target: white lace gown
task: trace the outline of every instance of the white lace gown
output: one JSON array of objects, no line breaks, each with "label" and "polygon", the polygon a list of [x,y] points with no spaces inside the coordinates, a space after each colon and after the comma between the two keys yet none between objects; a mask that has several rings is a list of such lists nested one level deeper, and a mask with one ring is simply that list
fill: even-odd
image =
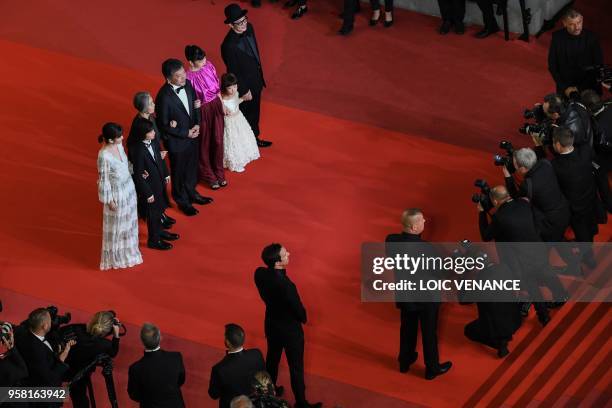
[{"label": "white lace gown", "polygon": [[[104,204],[103,211],[103,237],[101,254],[100,269],[104,270],[131,267],[143,262],[138,246],[137,196],[128,164],[128,160],[122,145],[118,145],[121,161],[103,147],[99,152],[97,162],[99,176],[98,181],[98,188],[99,200]],[[109,208],[109,202],[115,202],[118,208],[114,211]]]},{"label": "white lace gown", "polygon": [[249,124],[239,108],[239,100],[237,92],[231,99],[223,99],[223,104],[232,114],[225,117],[224,136],[224,167],[232,171],[239,172],[244,171],[245,165],[254,160],[258,159],[260,156],[255,136]]}]

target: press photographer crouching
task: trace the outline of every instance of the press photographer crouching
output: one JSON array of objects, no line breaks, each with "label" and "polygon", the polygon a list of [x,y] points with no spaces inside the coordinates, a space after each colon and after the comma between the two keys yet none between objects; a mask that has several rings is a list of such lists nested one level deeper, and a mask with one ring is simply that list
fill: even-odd
[{"label": "press photographer crouching", "polygon": [[[94,371],[97,364],[92,364],[101,354],[113,358],[118,354],[119,349],[121,324],[113,311],[102,311],[94,314],[88,324],[73,324],[65,327],[61,330],[65,336],[76,338],[77,344],[72,350],[66,361],[70,368],[66,376],[67,380],[73,380],[70,385],[70,396],[74,408],[89,408],[90,404],[87,394],[87,389],[91,382],[91,375]],[[78,379],[74,377],[80,373],[84,374]],[[106,338],[112,335],[112,339]],[[85,372],[81,371],[88,368]]]},{"label": "press photographer crouching", "polygon": [[[526,285],[526,289],[531,299],[536,300],[541,298],[538,285],[543,284],[559,291],[564,289],[556,277],[551,275],[547,262],[547,249],[536,243],[541,242],[540,236],[536,228],[532,206],[524,199],[513,199],[505,186],[500,185],[491,189],[489,194],[490,206],[496,210],[494,214],[490,216],[480,202],[477,206],[479,213],[479,227],[482,240],[486,241],[528,243],[533,243],[530,248],[524,245],[510,246],[498,246],[497,251],[501,263],[508,266],[515,277],[521,278]],[[540,323],[545,326],[550,320],[548,309],[545,303],[537,301],[533,304]],[[501,354],[505,354],[502,349]]]}]

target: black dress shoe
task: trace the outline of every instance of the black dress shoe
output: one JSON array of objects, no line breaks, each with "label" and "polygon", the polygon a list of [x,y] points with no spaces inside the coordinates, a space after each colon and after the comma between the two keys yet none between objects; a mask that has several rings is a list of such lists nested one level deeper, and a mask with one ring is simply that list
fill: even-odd
[{"label": "black dress shoe", "polygon": [[491,29],[487,29],[485,28],[476,34],[475,37],[479,39],[483,39],[489,36],[498,32],[499,30],[499,28]]},{"label": "black dress shoe", "polygon": [[520,308],[521,306],[521,316],[523,317],[527,317],[532,304],[529,302],[522,302]]},{"label": "black dress shoe", "polygon": [[425,378],[428,380],[432,380],[438,376],[444,374],[448,371],[449,371],[452,366],[452,362],[448,361],[443,363],[439,364],[439,367],[435,370],[426,369],[426,371]]},{"label": "black dress shoe", "polygon": [[404,373],[408,372],[410,367],[418,358],[418,352],[414,352],[413,357],[406,361],[400,361],[399,368],[400,373]]},{"label": "black dress shoe", "polygon": [[162,240],[160,240],[156,242],[148,242],[147,245],[149,248],[159,250],[168,250],[173,248],[172,244],[169,243]]},{"label": "black dress shoe", "polygon": [[550,321],[550,317],[547,313],[546,315],[538,315],[538,319],[542,326],[545,327]]},{"label": "black dress shoe", "polygon": [[213,202],[213,199],[209,197],[205,197],[198,194],[192,199],[193,204],[194,203],[200,205],[204,205],[209,204]]},{"label": "black dress shoe", "polygon": [[393,25],[394,21],[395,20],[385,20],[383,24],[384,27],[387,28],[391,27]]},{"label": "black dress shoe", "polygon": [[183,212],[185,215],[190,216],[194,216],[198,214],[200,212],[192,206],[187,206],[189,207],[179,207],[179,210]]},{"label": "black dress shoe", "polygon": [[507,342],[503,342],[498,348],[497,355],[500,358],[502,358],[508,355],[509,353],[508,347],[507,346]]},{"label": "black dress shoe", "polygon": [[296,11],[292,14],[291,18],[293,19],[297,19],[301,18],[304,14],[306,14],[308,10],[307,6],[301,6],[296,9]]},{"label": "black dress shoe", "polygon": [[261,7],[261,1],[251,1],[251,3],[252,7],[257,8]]},{"label": "black dress shoe", "polygon": [[178,240],[180,238],[179,234],[169,232],[165,231],[162,231],[160,234],[161,239],[165,240],[170,241]]},{"label": "black dress shoe", "polygon": [[454,32],[459,35],[463,35],[465,32],[465,27],[462,21],[461,23],[455,23],[454,28]]},{"label": "black dress shoe", "polygon": [[439,30],[439,32],[441,35],[445,35],[449,33],[452,25],[451,22],[447,21],[444,21],[440,27]]},{"label": "black dress shoe", "polygon": [[163,229],[171,229],[173,225],[174,224],[170,224],[170,223],[163,220],[162,219],[161,224]]},{"label": "black dress shoe", "polygon": [[380,20],[380,12],[378,18],[375,19],[373,18],[370,19],[369,24],[371,26],[376,26]]},{"label": "black dress shoe", "polygon": [[294,7],[296,4],[297,6],[297,0],[289,0],[285,2],[283,7],[287,8]]},{"label": "black dress shoe", "polygon": [[167,222],[171,224],[175,224],[176,222],[177,221],[173,218],[164,213],[162,213],[162,221]]},{"label": "black dress shoe", "polygon": [[257,143],[258,147],[268,147],[272,145],[272,142],[263,140],[258,138],[255,139],[257,139]]},{"label": "black dress shoe", "polygon": [[560,301],[548,302],[546,304],[547,308],[550,309],[556,309],[562,307],[567,302],[568,298],[567,294],[566,296],[563,296]]},{"label": "black dress shoe", "polygon": [[338,32],[339,35],[348,36],[353,30],[353,26],[346,26],[344,24]]}]

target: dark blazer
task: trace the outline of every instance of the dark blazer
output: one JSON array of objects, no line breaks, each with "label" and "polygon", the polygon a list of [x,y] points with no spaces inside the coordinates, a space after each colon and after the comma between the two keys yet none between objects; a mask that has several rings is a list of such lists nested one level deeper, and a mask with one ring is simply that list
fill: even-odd
[{"label": "dark blazer", "polygon": [[[409,293],[410,299],[418,299],[423,301],[413,302],[401,297],[406,292],[399,292],[396,304],[397,308],[409,311],[416,311],[426,309],[434,309],[439,307],[440,294],[434,291],[428,292],[417,291],[419,292]],[[421,253],[428,257],[434,257],[438,255],[434,247],[428,242],[421,239],[420,235],[401,232],[401,233],[388,235],[385,240],[386,244],[401,243],[408,243],[419,244],[414,246],[415,252]],[[396,280],[406,279],[417,281],[426,277],[425,273],[427,273],[427,277],[437,276],[437,271],[417,271],[413,274],[396,273]],[[392,257],[399,253],[403,253],[391,245],[387,245],[387,256]]]},{"label": "dark blazer", "polygon": [[520,198],[509,201],[502,204],[491,218],[491,223],[489,223],[486,212],[483,211],[479,213],[479,225],[481,237],[483,241],[511,242],[539,242],[540,238],[534,222],[534,215],[531,206],[526,200]]},{"label": "dark blazer", "polygon": [[[156,124],[160,131],[162,140],[170,152],[180,152],[188,148],[197,144],[197,139],[188,137],[189,130],[196,125],[201,125],[200,109],[195,109],[194,104],[197,97],[190,81],[186,79],[185,91],[188,99],[189,111],[186,110],[182,102],[170,84],[166,83],[159,90],[155,100]],[[177,126],[173,128],[169,126],[172,120],[177,121]]]},{"label": "dark blazer", "polygon": [[[165,185],[165,178],[169,175],[167,167],[162,159],[159,144],[154,138],[151,142],[152,149],[154,153],[155,160],[151,155],[144,142],[135,143],[130,149],[132,160],[135,186],[140,199],[146,201],[152,194],[155,198],[155,201],[161,206],[162,210],[168,207],[168,204]],[[141,176],[146,171],[149,175],[146,179]]]},{"label": "dark blazer", "polygon": [[16,346],[26,363],[29,375],[23,382],[23,386],[40,386],[57,387],[61,386],[64,377],[69,368],[67,364],[61,362],[55,353],[48,348],[47,346],[28,330],[24,330],[15,341]]},{"label": "dark blazer", "polygon": [[593,174],[593,167],[592,162],[594,158],[592,149],[588,146],[576,146],[571,153],[560,155],[556,155],[552,162],[560,187],[563,193],[568,200],[573,213],[595,212],[596,197],[596,191],[595,180]]},{"label": "dark blazer", "polygon": [[234,353],[228,354],[218,363],[212,368],[208,392],[210,397],[214,399],[220,399],[219,404],[219,408],[229,408],[231,400],[236,396],[245,395],[250,395],[252,391],[252,383],[256,372],[265,370],[265,364],[263,356],[260,350],[256,349],[252,349]]},{"label": "dark blazer", "polygon": [[99,354],[106,354],[114,358],[118,353],[120,339],[114,337],[110,340],[106,338],[94,337],[88,334],[84,324],[74,325],[75,326],[80,326],[77,339],[77,344],[71,349],[66,361],[70,368],[67,377],[72,378],[76,373],[84,368],[94,360]]},{"label": "dark blazer", "polygon": [[131,399],[140,403],[140,407],[145,408],[181,408],[185,406],[180,388],[185,383],[185,370],[180,352],[172,352],[161,350],[153,352],[146,352],[142,358],[129,367],[128,386],[128,393]]},{"label": "dark blazer", "polygon": [[221,47],[221,52],[222,58],[226,66],[227,72],[232,73],[238,78],[238,89],[240,96],[250,90],[254,92],[259,92],[266,86],[261,61],[254,30],[252,25],[248,23],[247,30],[241,36],[230,29],[223,41]]},{"label": "dark blazer", "polygon": [[261,267],[256,270],[254,277],[260,296],[266,305],[265,320],[265,333],[267,337],[285,334],[303,334],[302,324],[306,324],[307,318],[306,311],[302,303],[295,285],[287,276],[285,270],[281,270],[265,267]]},{"label": "dark blazer", "polygon": [[[139,122],[148,120],[137,114],[134,118],[131,125],[129,134],[126,143],[128,154],[127,152],[128,159],[132,162],[130,149],[136,143],[140,142],[139,138],[136,136],[135,131]],[[152,122],[155,133],[155,139],[158,143],[161,149],[162,144],[161,133],[156,123],[156,120],[152,115],[149,121]]]},{"label": "dark blazer", "polygon": [[603,53],[597,36],[585,28],[579,36],[571,36],[564,27],[553,33],[548,56],[548,64],[549,70],[557,86],[557,92],[562,93],[568,86],[577,86],[580,91],[587,89],[593,89],[601,91],[601,87],[595,80],[594,76],[590,76],[585,72],[584,68],[590,66],[603,64]]}]

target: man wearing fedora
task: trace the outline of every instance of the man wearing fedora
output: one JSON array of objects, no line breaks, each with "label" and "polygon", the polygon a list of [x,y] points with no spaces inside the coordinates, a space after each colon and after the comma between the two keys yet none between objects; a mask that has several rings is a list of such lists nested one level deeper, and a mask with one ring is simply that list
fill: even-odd
[{"label": "man wearing fedora", "polygon": [[259,147],[268,147],[273,143],[259,138],[260,131],[259,127],[261,96],[262,90],[266,86],[256,39],[253,27],[248,21],[246,16],[248,11],[243,9],[237,3],[231,3],[224,10],[226,19],[224,23],[229,25],[230,29],[225,37],[221,46],[221,53],[228,72],[236,75],[238,82],[238,89],[239,95],[245,95],[250,89],[252,100],[240,103],[240,109],[254,132]]}]

